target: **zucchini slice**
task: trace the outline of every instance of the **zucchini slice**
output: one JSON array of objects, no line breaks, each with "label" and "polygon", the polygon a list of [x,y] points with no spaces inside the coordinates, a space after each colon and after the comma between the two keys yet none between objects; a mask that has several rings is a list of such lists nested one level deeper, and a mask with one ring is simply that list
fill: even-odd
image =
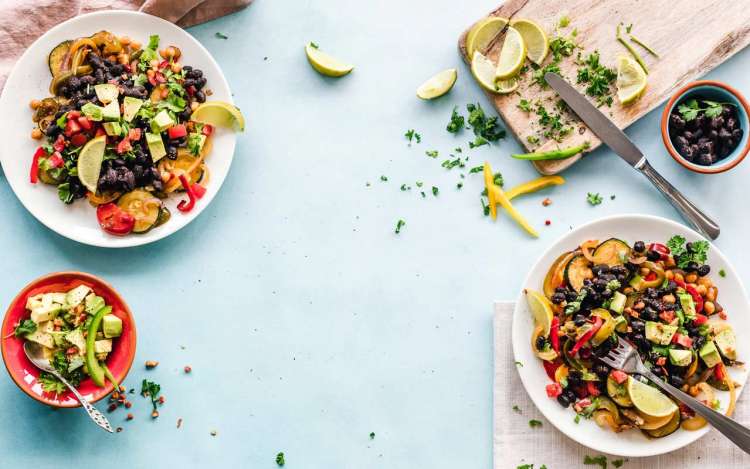
[{"label": "zucchini slice", "polygon": [[162,206],[162,202],[148,191],[136,189],[124,195],[118,200],[117,205],[135,218],[135,224],[133,232],[138,233],[145,233],[155,226],[158,221]]},{"label": "zucchini slice", "polygon": [[667,436],[675,432],[679,428],[680,424],[680,412],[676,411],[673,415],[671,420],[667,424],[662,427],[657,428],[652,430],[643,430],[646,434],[654,438],[659,438]]},{"label": "zucchini slice", "polygon": [[564,269],[567,264],[575,254],[575,252],[566,252],[557,258],[550,268],[545,278],[543,286],[543,292],[548,299],[551,299],[557,287],[561,286],[564,280]]},{"label": "zucchini slice", "polygon": [[592,278],[593,274],[589,265],[589,261],[581,254],[577,254],[566,265],[564,273],[564,278],[567,284],[571,286],[576,291],[580,291],[583,285],[583,280]]},{"label": "zucchini slice", "polygon": [[594,251],[593,258],[596,265],[605,264],[609,266],[622,265],[624,264],[624,259],[630,256],[631,250],[628,244],[621,240],[615,238],[611,238],[601,243]]},{"label": "zucchini slice", "polygon": [[54,78],[69,69],[65,69],[69,51],[72,43],[71,40],[67,40],[60,43],[52,49],[48,57],[48,66],[51,74]]},{"label": "zucchini slice", "polygon": [[623,385],[619,385],[611,376],[608,376],[606,385],[607,393],[612,400],[616,402],[618,406],[625,407],[632,407],[633,404],[628,394],[627,388]]}]

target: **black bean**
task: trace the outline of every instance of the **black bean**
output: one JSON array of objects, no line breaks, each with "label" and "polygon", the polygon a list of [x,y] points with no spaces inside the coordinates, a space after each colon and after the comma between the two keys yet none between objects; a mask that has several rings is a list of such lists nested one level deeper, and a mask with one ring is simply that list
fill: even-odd
[{"label": "black bean", "polygon": [[575,393],[572,389],[568,388],[566,388],[563,392],[568,398],[572,404],[573,401],[574,403],[577,398],[576,394]]},{"label": "black bean", "polygon": [[195,94],[195,96],[196,100],[200,103],[204,103],[206,100],[206,96],[204,92],[202,91],[197,91]]},{"label": "black bean", "polygon": [[680,388],[684,383],[684,381],[682,377],[676,374],[674,374],[670,376],[670,382],[671,382],[673,386]]},{"label": "black bean", "polygon": [[717,130],[722,127],[723,127],[725,122],[724,118],[720,115],[710,119],[709,124],[712,129],[716,129]]},{"label": "black bean", "polygon": [[736,141],[734,142],[738,142],[740,141],[743,135],[743,130],[740,128],[734,128],[731,133],[731,137]]},{"label": "black bean", "polygon": [[636,252],[641,253],[645,251],[645,243],[642,241],[636,241],[633,246],[633,248]]},{"label": "black bean", "polygon": [[719,140],[723,140],[724,141],[729,139],[732,137],[732,133],[728,130],[724,128],[722,128],[718,130],[718,136]]},{"label": "black bean", "polygon": [[601,377],[606,377],[609,373],[609,367],[606,365],[602,363],[596,363],[593,367],[593,369],[594,373]]},{"label": "black bean", "polygon": [[104,71],[100,68],[95,70],[94,76],[97,84],[101,84],[106,82],[106,77]]},{"label": "black bean", "polygon": [[565,408],[569,407],[571,403],[569,398],[563,393],[556,397],[558,402],[563,408]]},{"label": "black bean", "polygon": [[698,263],[694,261],[689,261],[686,267],[686,271],[689,272],[695,272],[698,270],[699,266],[699,264]]},{"label": "black bean", "polygon": [[698,271],[697,271],[699,276],[703,277],[709,274],[710,272],[710,266],[706,264],[699,266]]},{"label": "black bean", "polygon": [[197,78],[201,78],[203,75],[203,74],[202,70],[198,69],[191,69],[189,73],[189,77],[199,79]]},{"label": "black bean", "polygon": [[631,328],[636,332],[643,332],[645,329],[645,322],[638,319],[633,319],[630,323]]},{"label": "black bean", "polygon": [[674,129],[679,130],[684,129],[685,125],[685,120],[678,114],[671,114],[670,117],[670,124]]},{"label": "black bean", "polygon": [[647,256],[648,260],[652,261],[656,261],[660,259],[661,258],[661,254],[657,251],[653,250],[649,250],[647,254]]},{"label": "black bean", "polygon": [[703,154],[698,157],[698,159],[697,163],[704,166],[708,166],[714,163],[717,159],[714,153],[710,153],[706,154]]},{"label": "black bean", "polygon": [[565,294],[563,293],[557,292],[552,295],[551,301],[555,304],[559,304],[564,302],[565,300]]},{"label": "black bean", "polygon": [[185,72],[186,76],[188,72],[192,71],[193,67],[189,65],[186,65],[181,69]]}]

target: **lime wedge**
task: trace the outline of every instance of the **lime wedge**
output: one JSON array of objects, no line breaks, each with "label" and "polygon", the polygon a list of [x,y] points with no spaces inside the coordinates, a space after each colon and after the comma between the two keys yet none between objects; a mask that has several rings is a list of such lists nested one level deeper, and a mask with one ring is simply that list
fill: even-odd
[{"label": "lime wedge", "polygon": [[219,127],[229,128],[240,132],[244,131],[245,124],[243,115],[237,107],[230,103],[219,101],[209,101],[199,105],[189,118],[196,122],[208,124]]},{"label": "lime wedge", "polygon": [[340,77],[350,73],[355,66],[346,64],[321,51],[312,43],[308,43],[305,47],[305,52],[308,60],[313,68],[320,73],[326,76],[333,77]]},{"label": "lime wedge", "polygon": [[506,80],[498,80],[496,83],[496,92],[501,94],[505,94],[510,93],[516,90],[519,86],[519,81],[517,77],[513,77]]},{"label": "lime wedge", "polygon": [[627,388],[628,394],[636,409],[649,417],[656,419],[670,415],[679,410],[673,401],[657,389],[639,381],[630,376],[627,383]]},{"label": "lime wedge", "polygon": [[78,177],[83,185],[92,193],[96,193],[106,144],[106,135],[102,135],[87,142],[81,150],[77,162],[77,169]]},{"label": "lime wedge", "polygon": [[469,32],[466,37],[466,51],[469,58],[473,57],[475,51],[479,51],[485,53],[487,48],[492,41],[508,23],[508,19],[500,17],[487,17],[477,23]]},{"label": "lime wedge", "polygon": [[511,26],[519,32],[522,37],[527,49],[527,56],[530,61],[540,66],[547,55],[549,50],[549,44],[547,36],[543,29],[536,23],[530,20],[522,19],[511,21]]},{"label": "lime wedge", "polygon": [[645,72],[635,59],[630,56],[620,55],[617,59],[617,78],[616,83],[617,91],[617,95],[622,105],[627,105],[636,101],[641,95],[645,89],[647,84],[647,77]]},{"label": "lime wedge", "polygon": [[491,92],[497,92],[497,88],[495,80],[495,73],[496,67],[494,63],[480,52],[479,51],[475,51],[472,58],[471,65],[471,72],[482,87]]},{"label": "lime wedge", "polygon": [[496,78],[500,80],[504,80],[512,77],[518,73],[522,67],[526,56],[526,47],[523,39],[520,33],[514,27],[509,27],[507,31],[499,57],[496,73]]},{"label": "lime wedge", "polygon": [[442,96],[450,91],[457,79],[457,69],[453,68],[442,71],[435,75],[418,87],[417,92],[417,96],[422,99],[429,100]]},{"label": "lime wedge", "polygon": [[545,296],[538,292],[531,290],[526,290],[526,298],[533,317],[537,325],[543,327],[542,334],[545,337],[549,336],[550,332],[551,323],[553,319],[553,312],[549,301]]}]

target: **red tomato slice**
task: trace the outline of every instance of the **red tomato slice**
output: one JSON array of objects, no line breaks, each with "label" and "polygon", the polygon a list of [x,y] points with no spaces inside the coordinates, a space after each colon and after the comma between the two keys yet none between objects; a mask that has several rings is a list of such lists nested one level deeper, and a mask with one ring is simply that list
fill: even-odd
[{"label": "red tomato slice", "polygon": [[628,378],[628,374],[620,370],[613,370],[610,375],[611,375],[614,380],[619,384],[623,384]]},{"label": "red tomato slice", "polygon": [[119,236],[127,235],[133,230],[135,223],[135,218],[130,214],[121,209],[114,203],[109,203],[98,206],[97,211],[97,219],[102,229],[107,233]]}]

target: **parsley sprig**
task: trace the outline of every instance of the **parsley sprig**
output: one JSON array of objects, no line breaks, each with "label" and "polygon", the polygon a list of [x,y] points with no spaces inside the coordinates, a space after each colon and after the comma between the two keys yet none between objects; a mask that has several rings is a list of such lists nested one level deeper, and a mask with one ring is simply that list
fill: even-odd
[{"label": "parsley sprig", "polygon": [[160,385],[154,382],[143,379],[142,384],[141,395],[145,397],[149,397],[153,406],[153,410],[157,412],[157,405],[159,402],[159,394],[161,389]]},{"label": "parsley sprig", "polygon": [[706,263],[709,247],[709,243],[704,240],[694,241],[688,244],[683,236],[675,235],[667,241],[667,246],[670,250],[679,268],[683,269],[687,267],[690,262],[695,262],[700,265]]},{"label": "parsley sprig", "polygon": [[453,109],[450,120],[446,128],[448,132],[456,134],[463,129],[465,120],[463,116],[458,113],[458,106],[455,106]]},{"label": "parsley sprig", "polygon": [[580,67],[577,74],[577,83],[582,83],[587,85],[586,90],[586,94],[597,99],[597,106],[605,105],[610,106],[613,101],[610,86],[616,79],[617,75],[615,70],[605,66],[600,63],[600,56],[598,51],[594,51],[584,59],[579,55],[578,60]]},{"label": "parsley sprig", "polygon": [[[717,117],[722,114],[723,105],[734,105],[731,103],[725,103],[708,100],[689,99],[678,106],[678,111],[685,121],[690,121],[694,120],[702,113],[709,118]],[[701,107],[700,102],[705,105]]]}]

